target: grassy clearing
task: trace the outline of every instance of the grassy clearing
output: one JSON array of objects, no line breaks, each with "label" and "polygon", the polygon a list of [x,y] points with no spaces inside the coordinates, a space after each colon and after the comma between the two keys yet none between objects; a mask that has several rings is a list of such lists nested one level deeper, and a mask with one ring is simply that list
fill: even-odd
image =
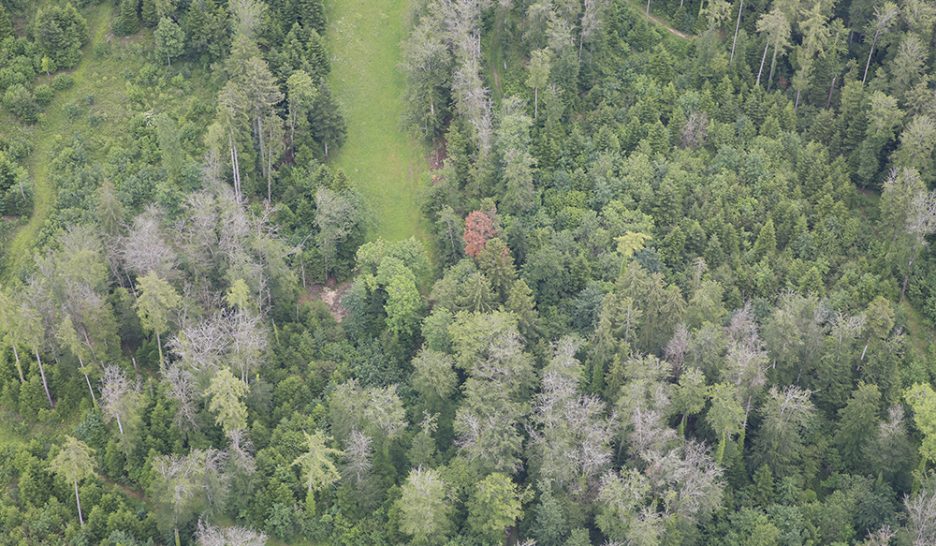
[{"label": "grassy clearing", "polygon": [[371,239],[379,237],[389,240],[399,240],[414,236],[424,240],[428,239],[428,229],[421,210],[424,189],[428,183],[427,151],[403,127],[406,81],[400,66],[402,59],[401,45],[408,29],[410,2],[406,0],[333,0],[328,3],[329,26],[328,43],[332,57],[331,85],[333,93],[341,104],[347,121],[348,138],[332,162],[343,170],[368,206],[367,216],[375,219],[368,232]]},{"label": "grassy clearing", "polygon": [[[75,81],[72,88],[57,95],[40,122],[32,131],[31,136],[34,148],[28,160],[28,168],[33,186],[34,202],[33,212],[28,222],[17,230],[6,250],[5,275],[9,277],[22,272],[29,263],[33,246],[41,229],[54,207],[56,193],[54,185],[49,177],[49,168],[54,155],[56,144],[63,134],[71,129],[73,124],[66,114],[66,106],[81,97],[93,94],[94,89],[102,83],[95,67],[96,61],[92,59],[94,47],[105,40],[109,31],[112,7],[109,3],[105,3],[86,13],[91,39],[84,49],[81,63],[70,74]],[[117,83],[111,81],[111,87]]]}]

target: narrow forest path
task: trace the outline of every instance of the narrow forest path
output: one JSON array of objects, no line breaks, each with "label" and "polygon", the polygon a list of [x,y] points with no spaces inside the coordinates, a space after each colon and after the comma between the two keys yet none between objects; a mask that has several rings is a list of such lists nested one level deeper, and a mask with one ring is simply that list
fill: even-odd
[{"label": "narrow forest path", "polygon": [[402,126],[405,107],[406,82],[402,69],[402,44],[409,27],[410,0],[330,0],[327,7],[329,24],[327,34],[328,47],[332,57],[331,90],[342,107],[347,123],[347,139],[331,162],[341,168],[365,201],[368,217],[374,220],[368,231],[369,239],[380,237],[389,240],[399,240],[414,236],[424,240],[428,238],[428,231],[421,207],[424,189],[428,179],[428,151]]},{"label": "narrow forest path", "polygon": [[[696,35],[685,33],[669,25],[669,23],[659,17],[647,12],[645,5],[642,5],[638,2],[632,2],[633,8],[644,18],[656,25],[662,28],[672,35],[684,40],[692,40],[696,38]],[[653,6],[651,5],[651,11]]]},{"label": "narrow forest path", "polygon": [[50,177],[50,167],[59,137],[68,132],[73,123],[67,116],[66,107],[80,97],[88,96],[97,83],[90,69],[96,64],[92,57],[95,46],[104,42],[109,34],[112,11],[111,3],[105,2],[86,12],[90,37],[90,42],[84,47],[79,65],[69,73],[75,84],[68,90],[58,93],[44,113],[43,119],[31,130],[32,148],[27,164],[33,191],[34,207],[29,221],[16,231],[6,250],[4,273],[6,278],[14,277],[26,269],[30,262],[33,248],[42,227],[53,210],[56,197],[56,188]]}]

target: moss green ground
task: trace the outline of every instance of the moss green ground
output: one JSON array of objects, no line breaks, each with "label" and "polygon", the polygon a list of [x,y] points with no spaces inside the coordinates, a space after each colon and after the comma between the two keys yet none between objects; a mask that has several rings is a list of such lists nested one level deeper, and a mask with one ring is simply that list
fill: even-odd
[{"label": "moss green ground", "polygon": [[340,103],[347,122],[347,140],[332,160],[333,164],[341,168],[362,196],[368,209],[367,216],[373,220],[368,230],[369,238],[381,237],[388,240],[397,240],[415,236],[426,241],[428,229],[421,208],[425,187],[429,184],[427,151],[403,126],[406,80],[400,66],[402,59],[401,45],[409,26],[410,0],[330,0],[327,7],[329,19],[328,44],[332,59],[331,85],[333,93]]}]

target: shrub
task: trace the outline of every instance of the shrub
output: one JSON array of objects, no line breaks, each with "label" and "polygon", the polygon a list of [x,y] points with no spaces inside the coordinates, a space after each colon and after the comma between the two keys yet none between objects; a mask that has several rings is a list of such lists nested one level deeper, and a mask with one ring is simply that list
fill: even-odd
[{"label": "shrub", "polygon": [[74,79],[69,75],[63,74],[56,77],[52,80],[51,85],[54,90],[58,92],[66,90],[71,88],[74,84]]},{"label": "shrub", "polygon": [[37,85],[34,93],[36,102],[42,107],[44,107],[51,103],[55,93],[54,89],[49,85],[45,84]]},{"label": "shrub", "polygon": [[3,97],[3,103],[7,110],[25,122],[32,123],[36,121],[39,113],[39,106],[34,95],[23,84],[15,84],[7,89]]}]

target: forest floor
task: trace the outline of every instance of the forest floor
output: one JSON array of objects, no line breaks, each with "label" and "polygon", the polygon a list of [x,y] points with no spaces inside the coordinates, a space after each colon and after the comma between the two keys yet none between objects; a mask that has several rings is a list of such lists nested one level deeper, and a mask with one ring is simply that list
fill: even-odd
[{"label": "forest floor", "polygon": [[21,272],[29,263],[34,245],[42,227],[53,210],[56,194],[54,183],[50,180],[49,171],[59,139],[63,134],[69,132],[74,122],[68,117],[66,107],[82,97],[88,96],[101,81],[98,73],[94,68],[97,64],[93,57],[94,48],[105,41],[109,35],[112,7],[110,3],[103,3],[87,13],[90,42],[83,50],[81,62],[70,74],[75,84],[68,90],[58,93],[31,134],[34,147],[28,161],[28,168],[33,188],[34,205],[32,214],[27,223],[20,227],[13,236],[6,250],[4,273],[9,278]]},{"label": "forest floor", "polygon": [[341,168],[362,197],[367,208],[366,217],[376,219],[368,228],[368,239],[400,240],[413,236],[423,240],[428,240],[428,230],[421,206],[429,178],[428,150],[404,128],[406,83],[402,68],[402,44],[409,27],[411,2],[407,0],[331,0],[328,4],[328,46],[332,57],[331,90],[341,105],[347,122],[347,139],[331,162]]}]

